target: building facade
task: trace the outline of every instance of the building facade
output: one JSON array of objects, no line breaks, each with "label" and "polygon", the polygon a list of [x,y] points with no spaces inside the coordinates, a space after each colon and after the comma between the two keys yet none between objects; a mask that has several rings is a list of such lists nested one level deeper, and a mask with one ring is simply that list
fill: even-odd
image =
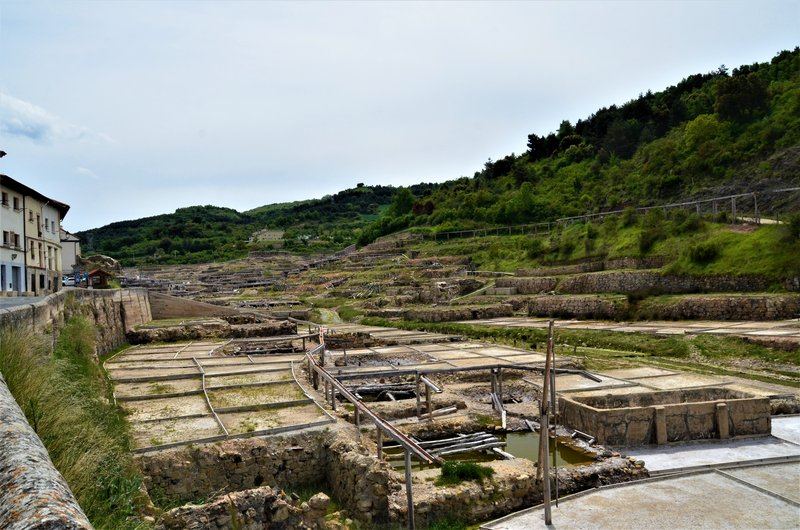
[{"label": "building facade", "polygon": [[60,290],[62,273],[61,222],[69,209],[68,205],[50,198],[12,178],[5,175],[0,175],[0,228],[3,238],[0,248],[0,294],[33,295],[43,295]]},{"label": "building facade", "polygon": [[80,243],[80,239],[76,236],[68,232],[62,228],[60,233],[61,247],[62,274],[67,275],[73,275],[76,270],[80,267],[80,258],[81,254]]}]

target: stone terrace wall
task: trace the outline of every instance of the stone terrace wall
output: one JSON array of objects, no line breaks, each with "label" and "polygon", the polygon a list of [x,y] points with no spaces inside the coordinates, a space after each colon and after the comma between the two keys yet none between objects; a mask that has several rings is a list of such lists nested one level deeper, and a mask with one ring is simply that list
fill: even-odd
[{"label": "stone terrace wall", "polygon": [[710,320],[774,320],[796,318],[800,315],[800,295],[745,295],[741,296],[733,295],[704,295],[686,297],[670,301],[661,301],[657,304],[650,304],[646,301],[641,302],[638,312],[639,318],[658,320],[685,320],[689,319]]},{"label": "stone terrace wall", "polygon": [[665,275],[651,271],[614,271],[587,274],[564,278],[558,284],[556,292],[568,294],[607,293],[632,294],[642,292],[653,292],[667,294],[684,294],[702,292],[755,292],[766,291],[770,284],[765,278],[741,276],[713,276],[691,277]]},{"label": "stone terrace wall", "polygon": [[92,529],[91,525],[73,496],[66,482],[53,465],[46,450],[36,434],[29,425],[23,413],[12,397],[0,373],[0,451],[0,528],[7,530],[52,529]]},{"label": "stone terrace wall", "polygon": [[765,321],[797,318],[800,314],[800,295],[788,294],[741,295],[737,294],[721,295],[687,295],[671,300],[666,297],[649,298],[632,306],[624,295],[545,295],[535,296],[528,299],[528,316],[620,320],[636,319],[649,320],[747,320]]},{"label": "stone terrace wall", "polygon": [[528,316],[548,316],[573,318],[618,320],[624,318],[627,313],[629,305],[625,296],[570,295],[553,296],[549,295],[531,297],[528,302]]}]

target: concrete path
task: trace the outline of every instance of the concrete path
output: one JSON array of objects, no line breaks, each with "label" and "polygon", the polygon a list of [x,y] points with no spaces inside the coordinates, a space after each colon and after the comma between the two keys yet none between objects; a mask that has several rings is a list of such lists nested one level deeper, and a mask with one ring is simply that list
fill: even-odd
[{"label": "concrete path", "polygon": [[[777,529],[796,529],[800,527],[800,503],[767,488],[775,484],[774,480],[761,481],[758,475],[750,475],[748,468],[740,468],[735,475],[727,471],[709,471],[650,479],[622,485],[609,486],[563,499],[552,509],[551,526],[545,526],[543,507],[538,507],[480,526],[488,530],[528,530],[533,528],[580,529],[686,529],[690,528]],[[769,471],[769,478],[784,477],[781,483],[800,485],[800,463],[771,465]],[[751,468],[763,472],[765,468]]]},{"label": "concrete path", "polygon": [[[723,442],[707,442],[632,449],[628,454],[644,460],[647,467],[655,477],[647,480],[598,488],[561,499],[558,507],[552,507],[552,528],[586,529],[749,528],[800,529],[800,416],[773,417],[773,437],[744,439]],[[518,530],[544,527],[544,508],[540,505],[485,524],[480,528],[488,530]]]}]

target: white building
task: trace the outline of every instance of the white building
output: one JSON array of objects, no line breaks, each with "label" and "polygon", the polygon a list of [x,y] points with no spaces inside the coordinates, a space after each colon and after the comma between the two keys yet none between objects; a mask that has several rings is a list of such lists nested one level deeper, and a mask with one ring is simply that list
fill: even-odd
[{"label": "white building", "polygon": [[0,248],[0,294],[35,295],[49,294],[58,290],[61,285],[62,266],[61,239],[60,234],[61,222],[69,209],[68,205],[47,197],[39,192],[6,175],[0,175],[0,231],[3,239]]},{"label": "white building", "polygon": [[72,275],[80,263],[79,259],[81,255],[80,240],[77,236],[68,232],[62,228],[60,232],[60,237],[62,252],[62,273],[65,275]]}]

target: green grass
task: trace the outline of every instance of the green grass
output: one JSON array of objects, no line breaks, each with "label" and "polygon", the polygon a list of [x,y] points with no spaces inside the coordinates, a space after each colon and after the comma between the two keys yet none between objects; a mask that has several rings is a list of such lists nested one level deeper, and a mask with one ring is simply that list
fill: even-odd
[{"label": "green grass", "polygon": [[477,481],[482,483],[484,479],[491,478],[495,471],[490,467],[471,462],[452,461],[442,464],[440,477],[435,481],[435,485],[440,486],[454,485],[466,481]]},{"label": "green grass", "polygon": [[7,327],[0,330],[0,368],[12,393],[45,446],[55,466],[65,478],[87,516],[97,529],[132,529],[149,528],[137,515],[142,500],[139,489],[143,479],[133,464],[129,451],[131,446],[126,424],[119,410],[103,397],[108,393],[107,383],[93,358],[95,330],[87,320],[76,317],[66,323],[57,342],[53,356],[49,356],[47,344],[42,339],[23,329]]}]

